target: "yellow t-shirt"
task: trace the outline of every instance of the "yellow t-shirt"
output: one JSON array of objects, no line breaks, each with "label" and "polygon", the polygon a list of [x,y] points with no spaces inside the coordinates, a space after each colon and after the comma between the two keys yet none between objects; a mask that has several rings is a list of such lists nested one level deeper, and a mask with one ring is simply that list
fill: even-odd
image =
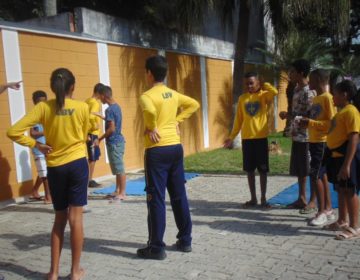
[{"label": "yellow t-shirt", "polygon": [[269,132],[268,129],[268,121],[267,114],[268,104],[272,102],[275,95],[279,94],[278,93],[277,89],[268,83],[265,83],[263,87],[265,87],[256,93],[246,93],[241,95],[238,100],[237,111],[234,119],[234,123],[232,131],[230,134],[229,138],[233,140],[241,130],[241,135],[242,139],[255,139],[266,138]]},{"label": "yellow t-shirt", "polygon": [[90,124],[89,133],[95,135],[99,135],[100,133],[100,125],[101,119],[98,117],[92,114],[93,112],[98,113],[100,112],[100,105],[98,101],[95,98],[91,97],[84,102],[87,103],[89,107],[90,116]]},{"label": "yellow t-shirt", "polygon": [[[166,146],[178,144],[180,143],[180,137],[177,133],[176,126],[185,119],[190,117],[199,107],[199,103],[195,100],[189,97],[179,93],[167,87],[163,84],[158,84],[153,87],[141,95],[140,100],[140,105],[142,109],[145,124],[145,128],[150,130],[157,129],[161,138],[158,143],[153,143],[150,139],[148,135],[145,135],[145,148],[149,148],[159,146]],[[183,109],[178,115],[178,108]]]},{"label": "yellow t-shirt", "polygon": [[310,113],[310,118],[308,127],[309,137],[309,143],[315,143],[326,142],[326,138],[331,124],[331,120],[334,116],[336,112],[335,107],[333,103],[333,99],[331,93],[326,92],[313,98],[313,102]]},{"label": "yellow t-shirt", "polygon": [[89,109],[87,103],[66,98],[64,107],[61,112],[56,114],[56,103],[55,99],[39,103],[27,114],[15,124],[7,130],[8,137],[19,144],[32,148],[36,145],[36,140],[28,136],[24,135],[25,131],[29,129],[36,124],[41,123],[44,128],[44,135],[46,139],[46,144],[52,147],[52,152],[45,156],[49,167],[59,166],[87,156],[87,151],[85,143],[87,137],[89,125]]},{"label": "yellow t-shirt", "polygon": [[360,133],[360,114],[356,107],[351,104],[348,104],[337,113],[334,117],[331,122],[331,126],[327,138],[327,145],[329,149],[334,149],[340,146],[348,140],[349,134],[355,132]]}]

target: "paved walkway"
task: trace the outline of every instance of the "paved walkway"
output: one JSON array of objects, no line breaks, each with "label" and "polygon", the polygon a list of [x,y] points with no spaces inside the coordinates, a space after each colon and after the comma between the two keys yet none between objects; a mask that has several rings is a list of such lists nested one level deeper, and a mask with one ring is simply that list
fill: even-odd
[{"label": "paved walkway", "polygon": [[[176,229],[169,204],[165,240],[168,245],[167,259],[163,261],[141,260],[136,257],[136,249],[143,246],[147,238],[146,212],[145,197],[131,197],[127,201],[117,205],[110,205],[104,200],[94,199],[89,202],[92,212],[85,215],[85,241],[82,264],[86,271],[86,279],[235,279],[360,279],[360,240],[346,241],[335,241],[332,233],[306,226],[305,217],[300,215],[294,210],[274,209],[267,211],[242,209],[239,204],[248,199],[246,177],[224,176],[202,176],[188,181],[188,191],[193,221],[193,253],[179,253],[169,246],[175,242]],[[39,203],[34,203],[8,207],[0,211],[0,273],[6,280],[15,279],[43,279],[49,267],[50,252],[49,239],[53,217],[52,208]],[[293,182],[294,178],[286,177],[269,177],[269,198]],[[66,238],[61,263],[61,279],[67,279],[70,267],[69,232],[67,227]]]}]

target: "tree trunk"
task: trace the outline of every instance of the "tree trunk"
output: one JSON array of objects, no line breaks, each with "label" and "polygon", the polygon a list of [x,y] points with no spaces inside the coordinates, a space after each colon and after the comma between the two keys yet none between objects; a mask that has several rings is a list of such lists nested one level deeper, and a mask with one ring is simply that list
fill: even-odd
[{"label": "tree trunk", "polygon": [[46,16],[53,16],[57,14],[57,0],[43,0],[43,4],[44,14]]},{"label": "tree trunk", "polygon": [[240,2],[239,17],[239,21],[237,29],[237,35],[235,47],[234,63],[233,84],[233,95],[234,100],[235,104],[242,93],[242,85],[244,73],[246,52],[247,50],[248,35],[249,31],[249,25],[251,5],[252,1],[245,0],[241,0]]},{"label": "tree trunk", "polygon": [[[234,110],[233,118],[237,109],[237,102],[239,97],[242,93],[243,80],[245,65],[245,59],[247,48],[248,37],[250,14],[250,9],[251,1],[247,0],[241,0],[240,3],[239,16],[239,20],[237,30],[237,36],[235,46],[234,64],[233,79],[233,112]],[[234,139],[233,148],[241,148],[241,139],[239,135]],[[233,125],[233,120],[230,124]]]}]

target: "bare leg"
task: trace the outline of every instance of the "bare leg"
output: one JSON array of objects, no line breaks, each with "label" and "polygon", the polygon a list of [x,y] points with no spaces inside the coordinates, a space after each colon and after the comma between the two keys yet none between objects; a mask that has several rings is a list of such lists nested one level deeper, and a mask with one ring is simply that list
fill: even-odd
[{"label": "bare leg", "polygon": [[353,229],[357,229],[359,226],[358,222],[359,218],[359,204],[358,195],[352,190],[347,189],[345,192],[345,198],[347,203],[349,216],[349,226],[353,228]]},{"label": "bare leg", "polygon": [[125,199],[126,197],[126,174],[116,174],[116,193],[117,193],[119,198],[121,199]]},{"label": "bare leg", "polygon": [[47,203],[51,203],[52,201],[52,200],[49,187],[47,177],[40,178],[42,179],[42,182],[44,186],[45,194],[45,198],[44,202]]},{"label": "bare leg", "polygon": [[89,161],[89,181],[91,181],[93,177],[94,170],[96,161]]},{"label": "bare leg", "polygon": [[256,191],[255,184],[255,173],[253,172],[247,172],[247,176],[249,188],[251,196],[251,202],[256,203],[257,203]]},{"label": "bare leg", "polygon": [[39,190],[40,187],[42,182],[41,178],[38,175],[35,181],[35,183],[32,190],[32,195],[35,199],[36,198],[40,197]]},{"label": "bare leg", "polygon": [[338,213],[339,211],[338,219],[338,223],[341,224],[345,223],[347,221],[348,211],[346,198],[345,191],[343,188],[339,188],[338,195],[338,202],[339,206]]},{"label": "bare leg", "polygon": [[322,179],[324,195],[325,203],[325,210],[332,210],[332,206],[331,197],[327,175],[324,175]]},{"label": "bare leg", "polygon": [[299,195],[298,202],[304,206],[306,206],[307,202],[306,201],[306,181],[307,177],[306,176],[304,177],[298,177],[299,191]]},{"label": "bare leg", "polygon": [[64,231],[67,223],[68,215],[68,209],[61,211],[56,211],[55,214],[55,219],[51,235],[51,266],[50,271],[48,274],[48,280],[53,280],[58,279],[59,269],[59,263],[61,252],[63,245],[64,235]]},{"label": "bare leg", "polygon": [[309,202],[307,206],[308,208],[312,208],[316,207],[316,197],[317,185],[317,181],[318,181],[320,180],[316,180],[315,184],[310,183],[310,198]]},{"label": "bare leg", "polygon": [[322,180],[318,179],[317,178],[316,182],[312,180],[312,184],[316,185],[316,192],[318,204],[318,214],[324,213],[325,209],[325,197],[324,186]]},{"label": "bare leg", "polygon": [[267,183],[267,173],[265,172],[260,172],[260,179],[261,195],[261,204],[264,205],[265,205],[267,201],[266,199]]},{"label": "bare leg", "polygon": [[71,247],[72,259],[71,276],[71,280],[77,280],[82,278],[84,274],[84,270],[80,266],[80,260],[83,247],[83,240],[84,236],[83,231],[83,206],[69,206],[69,219],[70,231]]}]

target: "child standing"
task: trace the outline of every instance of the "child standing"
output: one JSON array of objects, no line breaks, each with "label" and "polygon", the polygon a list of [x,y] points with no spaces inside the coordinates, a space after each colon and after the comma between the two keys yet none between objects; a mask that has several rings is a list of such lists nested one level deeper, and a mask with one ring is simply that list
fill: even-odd
[{"label": "child standing", "polygon": [[270,206],[267,202],[266,198],[267,178],[267,173],[269,170],[269,163],[268,139],[268,125],[267,112],[269,104],[273,101],[274,96],[279,93],[270,83],[265,83],[261,89],[258,73],[250,72],[245,75],[245,81],[247,89],[247,93],[242,94],[239,98],[233,127],[230,136],[224,143],[224,148],[231,148],[234,139],[241,129],[243,160],[243,168],[247,173],[249,187],[251,198],[249,201],[245,202],[244,207],[253,207],[257,205],[257,201],[255,183],[255,169],[257,169],[260,175],[261,197],[261,206],[268,209]]},{"label": "child standing", "polygon": [[100,125],[100,119],[91,113],[99,113],[100,109],[100,105],[98,101],[99,97],[99,93],[104,85],[99,83],[94,86],[93,95],[84,102],[89,105],[90,119],[90,123],[91,127],[88,136],[87,147],[88,151],[89,171],[89,187],[92,188],[100,186],[100,184],[93,180],[93,174],[95,167],[96,161],[98,161],[101,154],[100,152],[99,141],[98,139],[100,131],[99,129]]},{"label": "child standing", "polygon": [[305,128],[308,128],[309,135],[310,167],[310,175],[311,183],[316,192],[318,204],[318,211],[314,218],[310,220],[309,225],[320,226],[325,224],[329,221],[336,219],[332,209],[332,208],[328,182],[324,167],[322,163],[325,151],[327,134],[331,120],[335,114],[335,108],[333,104],[333,100],[332,95],[328,92],[329,88],[329,75],[328,71],[322,69],[318,69],[311,72],[309,82],[310,89],[316,91],[317,95],[313,100],[310,114],[310,118],[302,118],[300,121],[300,125]]},{"label": "child standing", "polygon": [[[359,216],[359,204],[358,195],[360,188],[360,145],[359,141],[360,123],[360,94],[356,92],[356,87],[351,81],[345,80],[335,86],[333,99],[335,104],[339,109],[332,121],[332,125],[327,138],[327,146],[331,152],[331,156],[327,166],[329,181],[333,183],[338,193],[339,211],[338,220],[325,228],[332,230],[344,230],[335,237],[339,240],[350,239],[360,237],[360,230],[358,222]],[[349,216],[349,224],[346,222]]]},{"label": "child standing", "polygon": [[313,98],[316,96],[316,93],[309,88],[308,81],[308,77],[310,70],[310,64],[307,60],[299,59],[292,63],[289,75],[292,82],[296,83],[296,85],[292,99],[292,112],[291,116],[286,112],[280,112],[280,118],[285,119],[289,117],[291,122],[290,129],[290,133],[292,136],[292,143],[290,165],[290,175],[298,177],[299,193],[297,200],[287,205],[288,208],[300,209],[300,214],[308,214],[316,211],[316,205],[315,201],[316,197],[315,193],[315,189],[311,188],[311,194],[309,204],[307,204],[306,195],[306,180],[310,170],[309,138],[307,129],[300,126],[297,118],[309,117]]},{"label": "child standing", "polygon": [[[169,195],[174,216],[178,230],[176,246],[177,250],[184,252],[191,252],[192,248],[191,245],[192,239],[191,235],[192,225],[187,197],[185,187],[185,183],[183,161],[183,149],[180,143],[180,136],[178,130],[179,123],[190,117],[199,107],[198,101],[181,94],[165,86],[164,81],[167,74],[167,64],[166,59],[162,56],[154,56],[147,59],[145,65],[147,82],[152,88],[140,96],[140,104],[143,114],[145,126],[145,163],[146,185],[148,216],[148,229],[149,233],[148,246],[137,250],[137,255],[141,258],[162,260],[166,258],[164,238],[166,219],[165,191],[168,190]],[[178,113],[180,107],[182,111]]]},{"label": "child standing", "polygon": [[[33,155],[38,174],[32,192],[32,198],[36,199],[40,198],[38,191],[42,183],[43,183],[45,192],[45,197],[44,201],[47,205],[52,202],[47,178],[47,168],[45,156],[41,151],[34,147],[32,150]],[[46,143],[43,130],[43,126],[41,124],[37,124],[30,129],[30,135],[38,142],[44,144]],[[33,93],[32,98],[34,105],[38,104],[39,102],[43,102],[47,101],[47,96],[45,92],[40,90]]]},{"label": "child standing", "polygon": [[[87,187],[89,174],[85,143],[89,127],[89,110],[86,103],[78,101],[72,99],[75,83],[75,78],[69,70],[64,68],[60,68],[53,71],[50,81],[51,90],[55,93],[56,98],[48,101],[39,103],[19,121],[8,130],[7,134],[9,138],[21,145],[39,149],[46,156],[48,169],[48,178],[55,215],[55,219],[51,235],[51,267],[47,279],[52,280],[58,279],[60,256],[64,240],[64,231],[68,220],[70,225],[70,235],[72,259],[71,274],[71,280],[77,280],[83,278],[85,272],[80,266],[80,260],[83,244],[83,206],[87,204]],[[39,122],[44,126],[44,132],[46,139],[46,144],[41,143],[32,138],[25,135],[25,131]]]},{"label": "child standing", "polygon": [[92,113],[95,115],[105,120],[105,133],[99,138],[99,142],[106,138],[106,144],[109,161],[112,172],[112,174],[116,176],[116,189],[111,198],[110,202],[118,202],[122,200],[126,199],[126,177],[123,158],[124,154],[125,144],[125,139],[121,133],[122,127],[122,112],[120,107],[112,97],[112,89],[108,86],[103,85],[99,90],[99,98],[103,104],[108,104],[108,107],[105,112],[105,117],[98,113]]}]

